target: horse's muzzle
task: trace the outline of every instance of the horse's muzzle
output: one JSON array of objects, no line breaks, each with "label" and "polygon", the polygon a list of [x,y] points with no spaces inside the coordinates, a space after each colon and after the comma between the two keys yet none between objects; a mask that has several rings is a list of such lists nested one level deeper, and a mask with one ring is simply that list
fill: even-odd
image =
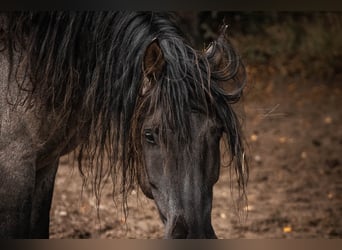
[{"label": "horse's muzzle", "polygon": [[166,230],[165,237],[169,239],[216,239],[217,237],[211,224],[207,223],[203,226],[199,226],[193,223],[187,223],[184,217],[182,216],[178,216],[174,218],[173,218],[167,222],[166,223]]}]

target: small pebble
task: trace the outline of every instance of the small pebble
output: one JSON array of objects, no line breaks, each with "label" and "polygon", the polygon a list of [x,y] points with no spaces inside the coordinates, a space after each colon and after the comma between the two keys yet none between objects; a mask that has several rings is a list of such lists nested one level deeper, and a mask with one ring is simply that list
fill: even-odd
[{"label": "small pebble", "polygon": [[328,116],[324,118],[324,123],[327,124],[331,124],[332,122],[332,118],[329,116]]},{"label": "small pebble", "polygon": [[255,155],[254,158],[255,161],[259,163],[262,161],[261,158],[261,156],[259,155]]},{"label": "small pebble", "polygon": [[302,159],[306,159],[307,157],[307,153],[305,151],[301,153],[301,157]]},{"label": "small pebble", "polygon": [[257,141],[258,140],[258,136],[256,134],[252,134],[250,138],[252,142],[253,141]]},{"label": "small pebble", "polygon": [[280,137],[279,140],[280,143],[285,143],[287,140],[287,138],[285,137]]},{"label": "small pebble", "polygon": [[64,217],[65,215],[66,217],[67,213],[66,211],[61,211],[60,210],[59,215]]},{"label": "small pebble", "polygon": [[283,232],[285,233],[289,233],[293,231],[292,230],[291,226],[287,226],[283,228]]}]

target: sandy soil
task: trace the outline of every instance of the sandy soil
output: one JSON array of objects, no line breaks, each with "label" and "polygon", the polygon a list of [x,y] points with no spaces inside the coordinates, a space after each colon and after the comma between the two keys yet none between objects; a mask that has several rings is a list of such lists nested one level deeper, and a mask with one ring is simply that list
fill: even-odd
[{"label": "sandy soil", "polygon": [[[219,238],[342,238],[342,126],[342,90],[341,79],[335,79],[330,82],[303,81],[299,79],[279,79],[272,77],[272,80],[251,80],[244,99],[245,117],[245,135],[249,145],[250,171],[250,180],[248,186],[248,219],[244,222],[238,222],[231,196],[228,169],[223,167],[220,179],[214,189],[214,205],[212,213],[213,226]],[[77,168],[70,167],[65,156],[61,161],[57,178],[51,214],[51,238],[163,238],[163,228],[153,201],[147,200],[139,190],[133,191],[129,199],[129,216],[125,224],[120,203],[115,204],[112,200],[110,184],[103,194],[100,207],[100,219],[98,219],[94,198],[86,187],[81,196],[82,184]]]}]

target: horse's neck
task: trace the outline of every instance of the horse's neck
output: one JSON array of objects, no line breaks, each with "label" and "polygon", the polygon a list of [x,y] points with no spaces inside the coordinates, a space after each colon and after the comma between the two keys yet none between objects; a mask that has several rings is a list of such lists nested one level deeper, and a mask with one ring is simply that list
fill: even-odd
[{"label": "horse's neck", "polygon": [[[45,117],[41,117],[31,108],[27,108],[27,103],[22,102],[27,94],[25,91],[19,91],[18,82],[16,82],[13,75],[9,80],[9,61],[7,55],[4,53],[0,53],[0,153],[11,144],[15,143],[19,144],[23,142],[26,146],[27,150],[30,150],[39,157],[41,155],[51,155],[52,158],[56,158],[61,154],[66,153],[74,148],[77,144],[77,139],[74,130],[67,133],[64,131],[59,131],[53,135],[49,134],[52,130],[54,122],[49,116]],[[30,81],[25,81],[25,87],[30,87]],[[14,57],[14,62],[17,62],[18,58]],[[15,65],[12,70],[16,70]],[[20,77],[19,73],[16,77]],[[51,159],[52,161],[56,159]]]},{"label": "horse's neck", "polygon": [[[30,112],[26,112],[26,107],[22,103],[23,98],[25,98],[25,93],[19,94],[19,88],[18,84],[15,80],[14,74],[9,79],[9,71],[10,67],[8,57],[6,53],[0,53],[0,121],[0,130],[1,136],[0,138],[3,142],[6,138],[13,137],[17,137],[21,136],[32,137],[37,133],[38,129],[37,125],[38,123],[33,117],[33,116]],[[15,55],[13,59],[15,63],[18,59]],[[30,82],[26,81],[24,86],[28,86]],[[19,77],[19,74],[16,75]]]}]

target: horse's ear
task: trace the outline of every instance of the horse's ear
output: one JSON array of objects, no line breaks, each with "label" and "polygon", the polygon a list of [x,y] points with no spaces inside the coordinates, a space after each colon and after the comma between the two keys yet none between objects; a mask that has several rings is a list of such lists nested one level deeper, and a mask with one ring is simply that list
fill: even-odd
[{"label": "horse's ear", "polygon": [[205,49],[205,53],[207,57],[208,56],[212,54],[214,48],[212,47],[214,47],[214,43],[210,43],[209,46]]},{"label": "horse's ear", "polygon": [[226,56],[223,52],[224,52],[222,46],[219,46],[226,43],[227,42],[226,37],[227,30],[228,26],[224,25],[221,29],[221,31],[217,41],[212,42],[205,50],[205,55],[208,59],[211,64],[214,68],[215,70],[219,70],[223,68],[229,63]]},{"label": "horse's ear", "polygon": [[157,39],[154,39],[148,46],[145,52],[143,63],[143,67],[144,75],[150,80],[158,80],[161,74],[165,64],[164,56],[158,41]]},{"label": "horse's ear", "polygon": [[217,41],[213,42],[206,48],[205,53],[206,56],[212,67],[216,70],[220,70],[227,62],[226,58],[224,56],[221,52],[220,48],[217,47]]},{"label": "horse's ear", "polygon": [[246,80],[246,74],[245,69],[236,50],[232,46],[226,36],[227,26],[228,25],[224,25],[221,30],[221,33],[217,40],[211,43],[204,51],[204,55],[208,61],[212,72],[215,76],[216,84],[225,95],[235,96],[239,96],[245,84]]}]

